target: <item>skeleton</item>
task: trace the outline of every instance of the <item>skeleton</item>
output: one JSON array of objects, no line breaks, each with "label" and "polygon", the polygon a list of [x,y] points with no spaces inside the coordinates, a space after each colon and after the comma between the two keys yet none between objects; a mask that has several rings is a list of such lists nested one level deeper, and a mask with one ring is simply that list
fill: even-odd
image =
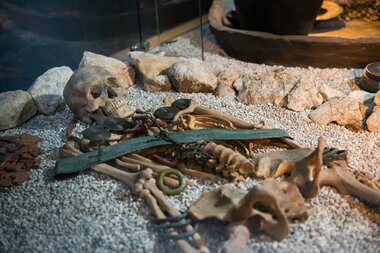
[{"label": "skeleton", "polygon": [[[234,181],[242,180],[248,176],[260,177],[265,179],[262,184],[255,187],[249,191],[235,190],[224,188],[205,193],[190,209],[192,216],[198,220],[213,218],[234,223],[239,231],[237,241],[247,244],[247,234],[242,226],[252,231],[263,231],[277,240],[282,240],[289,234],[289,222],[304,221],[310,215],[311,209],[304,199],[315,197],[323,185],[331,185],[343,194],[351,194],[375,206],[380,206],[380,192],[374,183],[372,188],[361,183],[349,175],[347,167],[346,154],[338,150],[324,148],[327,142],[320,137],[317,149],[304,148],[293,140],[284,138],[276,140],[213,142],[209,141],[180,145],[172,145],[161,148],[156,148],[120,157],[114,161],[119,166],[128,169],[136,173],[126,173],[106,164],[99,164],[92,167],[96,171],[110,175],[123,181],[140,196],[146,199],[156,217],[163,220],[166,216],[160,208],[164,208],[171,216],[178,216],[179,212],[173,208],[156,187],[152,175],[156,175],[167,169],[175,167],[186,174],[207,179],[216,179],[215,172]],[[181,100],[173,102],[166,98],[166,108],[159,113],[153,110],[149,112],[137,112],[131,117],[133,128],[112,133],[105,139],[98,142],[94,140],[82,140],[79,147],[77,141],[62,148],[62,155],[78,155],[83,151],[91,150],[99,145],[111,145],[118,141],[128,139],[141,134],[165,134],[165,131],[177,131],[207,128],[248,129],[263,128],[264,123],[250,124],[219,112],[199,106],[192,100]],[[90,112],[86,108],[87,104],[77,111],[84,119],[93,119],[102,124],[106,123],[102,107]],[[255,155],[252,149],[261,144],[270,144],[293,149],[266,154]],[[198,249],[193,249],[185,240],[179,240],[178,244],[186,252],[206,251],[197,233],[194,237]],[[179,184],[177,178],[167,177],[165,181],[167,185],[174,187]],[[288,175],[287,181],[278,182],[272,178]],[[161,119],[160,113],[167,110],[174,115],[164,115]],[[233,231],[231,232],[231,246],[236,242]],[[168,233],[177,233],[168,229]],[[226,244],[225,251],[230,252]],[[329,165],[324,169],[323,164]],[[171,110],[174,105],[177,109]]]},{"label": "skeleton", "polygon": [[126,103],[125,98],[126,91],[121,86],[116,78],[103,68],[96,66],[86,66],[74,72],[64,89],[63,95],[68,106],[77,118],[85,122],[90,123],[94,121],[101,125],[106,117],[114,116],[124,118],[133,114],[133,112]]},{"label": "skeleton", "polygon": [[[133,173],[126,172],[104,163],[103,163],[92,166],[91,169],[96,171],[113,177],[127,184],[130,189],[137,195],[145,200],[152,210],[154,215],[159,219],[164,219],[168,216],[164,213],[164,209],[170,216],[175,217],[180,215],[180,213],[168,200],[156,186],[154,178],[152,177],[153,171],[150,169],[145,169],[139,172]],[[177,241],[178,246],[185,252],[190,253],[207,253],[209,251],[205,244],[198,233],[194,233],[192,237],[196,247],[193,247],[188,241],[179,238]],[[80,150],[80,143],[79,143],[73,139],[67,142],[60,150],[60,155],[64,157],[80,155],[82,153]],[[168,234],[176,235],[178,233],[173,229],[167,229]],[[192,225],[188,225],[184,228],[188,231],[194,230],[193,229]]]}]

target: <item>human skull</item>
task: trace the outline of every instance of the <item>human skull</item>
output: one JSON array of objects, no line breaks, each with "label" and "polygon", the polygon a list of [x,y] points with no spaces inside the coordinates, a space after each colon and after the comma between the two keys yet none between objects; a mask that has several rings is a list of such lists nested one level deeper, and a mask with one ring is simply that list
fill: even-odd
[{"label": "human skull", "polygon": [[63,95],[67,105],[77,118],[85,122],[90,123],[94,121],[101,125],[106,117],[119,117],[124,118],[133,114],[133,112],[129,107],[125,99],[126,90],[121,87],[117,79],[113,76],[104,68],[97,66],[86,66],[75,71],[64,88]]}]

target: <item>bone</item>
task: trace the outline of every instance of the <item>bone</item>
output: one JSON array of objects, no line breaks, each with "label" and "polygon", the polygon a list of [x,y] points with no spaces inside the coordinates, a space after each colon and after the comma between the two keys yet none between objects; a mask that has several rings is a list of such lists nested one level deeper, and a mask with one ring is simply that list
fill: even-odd
[{"label": "bone", "polygon": [[[145,169],[152,169],[155,173],[153,174],[157,175],[158,174],[156,170],[153,169],[149,166],[141,166],[140,164],[132,162],[132,163],[125,162],[119,159],[115,159],[115,163],[120,166],[131,170],[137,172],[141,171]],[[164,180],[165,184],[171,187],[178,187],[179,183],[177,179],[169,177],[164,177]]]},{"label": "bone", "polygon": [[336,188],[339,193],[344,194],[348,194],[357,197],[371,206],[376,207],[380,207],[380,190],[377,190],[359,182],[349,173],[347,161],[343,160],[336,160],[328,163],[328,169],[322,170],[320,177],[320,185],[328,185]]},{"label": "bone", "polygon": [[380,190],[380,179],[377,180],[373,179],[373,177],[367,174],[363,173],[359,171],[355,171],[354,174],[354,175],[359,182],[364,184],[376,190]]},{"label": "bone", "polygon": [[319,178],[323,163],[323,153],[325,148],[326,142],[325,138],[321,137],[318,140],[318,145],[316,149],[308,156],[301,160],[295,162],[294,168],[292,168],[291,175],[290,177],[292,182],[294,182],[298,187],[303,196],[307,198],[312,198],[318,195],[320,190],[319,182]]},{"label": "bone", "polygon": [[228,239],[224,244],[220,252],[223,253],[233,253],[237,252],[242,253],[254,253],[253,248],[252,250],[249,246],[250,233],[247,227],[239,223],[230,223],[225,229],[226,234],[228,234]]},{"label": "bone", "polygon": [[264,186],[258,185],[252,189],[247,193],[246,191],[237,189],[232,189],[225,187],[204,193],[189,209],[190,214],[195,218],[201,220],[211,218],[215,218],[219,220],[230,222],[243,222],[250,230],[263,231],[276,240],[281,240],[288,236],[289,230],[289,223],[283,209],[280,206],[275,193]]},{"label": "bone", "polygon": [[[144,183],[144,187],[150,191],[156,198],[160,206],[161,206],[172,216],[178,216],[182,214],[174,207],[157,187],[154,179],[150,179],[152,180],[149,180]],[[209,251],[205,244],[198,233],[195,233],[193,236],[194,243],[195,243],[198,249],[197,253],[198,252],[209,252]],[[185,228],[186,231],[191,231],[194,229],[191,225],[187,225]]]},{"label": "bone", "polygon": [[[154,215],[159,219],[165,219],[166,216],[159,206],[161,206],[172,216],[179,216],[180,212],[171,204],[156,186],[155,181],[152,177],[153,170],[149,169],[146,169],[140,172],[134,173],[130,173],[117,169],[114,167],[103,163],[91,166],[91,169],[101,173],[106,174],[119,180],[127,184],[130,189],[140,197],[145,199],[152,210]],[[193,239],[198,248],[195,248],[185,240],[180,239],[176,241],[179,247],[186,253],[206,253],[210,252],[198,233],[194,233]],[[61,154],[69,155],[73,155],[75,156],[83,153],[77,148],[79,146],[73,141],[68,141],[61,149]],[[189,225],[185,227],[187,231],[193,230],[193,226]],[[174,231],[169,231],[170,234],[178,234]]]}]

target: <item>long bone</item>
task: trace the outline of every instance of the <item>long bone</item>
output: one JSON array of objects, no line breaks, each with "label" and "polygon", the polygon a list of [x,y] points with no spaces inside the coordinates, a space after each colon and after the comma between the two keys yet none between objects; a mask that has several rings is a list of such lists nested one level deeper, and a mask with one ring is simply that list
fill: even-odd
[{"label": "long bone", "polygon": [[[265,128],[265,122],[256,123],[252,124],[236,118],[224,113],[204,107],[197,105],[195,101],[191,100],[189,106],[185,109],[187,114],[202,115],[206,115],[210,117],[214,120],[218,120],[231,123],[235,128],[240,129],[250,129]],[[281,141],[285,143],[292,148],[303,148],[303,146],[293,140],[286,138],[280,138]],[[171,97],[166,97],[164,100],[165,105],[170,106],[173,101]]]},{"label": "long bone", "polygon": [[[125,171],[119,170],[114,167],[104,163],[102,163],[91,166],[91,169],[101,173],[106,174],[119,180],[127,184],[128,186],[135,194],[144,199],[152,210],[154,215],[159,219],[166,219],[166,214],[162,211],[161,207],[165,209],[171,216],[179,216],[180,212],[170,203],[156,186],[154,178],[152,178],[152,169],[146,169],[140,172],[134,173],[130,173]],[[181,239],[176,240],[178,246],[186,253],[208,253],[209,251],[205,244],[198,233],[194,233],[193,238],[194,242],[198,248],[195,248],[185,240]],[[79,150],[79,145],[74,141],[70,140],[60,149],[60,154],[63,156],[77,156],[83,153]],[[189,231],[193,230],[192,225],[187,225],[185,230]],[[176,236],[176,231],[171,230],[167,232]]]},{"label": "long bone", "polygon": [[290,180],[296,183],[304,197],[309,198],[315,197],[319,193],[320,189],[323,185],[331,186],[337,189],[340,194],[348,194],[356,197],[373,206],[380,207],[380,190],[366,185],[358,181],[349,173],[346,159],[337,159],[327,162],[328,168],[323,169],[324,150],[326,142],[324,138],[320,137],[318,143],[318,147],[313,151],[309,149],[289,150],[276,152],[269,154],[265,154],[257,156],[255,162],[256,167],[261,173],[267,177],[271,176],[278,177],[286,173],[290,173]]},{"label": "long bone", "polygon": [[336,188],[339,193],[344,194],[348,194],[357,197],[371,206],[376,207],[380,207],[380,191],[361,183],[357,180],[349,173],[348,169],[348,165],[346,160],[333,160],[328,163],[328,168],[321,171],[320,180],[320,185],[328,185]]}]

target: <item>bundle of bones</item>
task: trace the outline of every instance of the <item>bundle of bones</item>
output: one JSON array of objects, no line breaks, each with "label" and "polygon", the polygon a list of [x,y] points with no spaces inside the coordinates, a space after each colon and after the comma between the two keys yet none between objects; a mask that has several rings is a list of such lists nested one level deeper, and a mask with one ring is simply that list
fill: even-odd
[{"label": "bundle of bones", "polygon": [[[348,171],[347,151],[326,147],[325,139],[320,137],[316,148],[303,147],[278,129],[270,129],[262,122],[255,124],[248,123],[225,114],[197,105],[195,101],[188,99],[181,99],[174,101],[168,97],[164,100],[166,106],[148,111],[131,111],[124,98],[125,92],[118,84],[117,80],[106,71],[97,67],[87,67],[79,70],[71,77],[64,91],[65,101],[78,119],[88,123],[95,122],[97,126],[93,126],[85,130],[81,139],[68,135],[68,141],[60,150],[60,159],[57,163],[57,173],[61,174],[75,171],[59,162],[95,152],[98,156],[104,147],[111,148],[148,137],[152,137],[151,142],[157,141],[161,145],[136,145],[123,153],[106,159],[98,158],[98,162],[83,166],[125,182],[134,193],[146,200],[156,219],[157,227],[170,238],[174,239],[184,252],[209,252],[207,246],[197,231],[195,223],[210,218],[220,220],[228,223],[229,240],[223,245],[223,252],[235,252],[239,249],[244,252],[253,252],[247,245],[251,232],[261,232],[267,234],[276,240],[282,240],[288,236],[290,223],[305,221],[311,214],[310,199],[318,195],[321,187],[325,185],[334,187],[339,193],[351,195],[376,208],[380,207],[380,183],[359,173],[352,175]],[[249,191],[224,187],[204,193],[190,208],[187,214],[182,214],[170,203],[164,194],[179,194],[189,183],[184,175],[194,176],[207,180],[222,180],[232,182],[242,181],[249,177],[263,180]],[[259,153],[256,151],[268,148],[278,147],[278,151],[270,153]],[[187,140],[188,135],[194,138]]]}]

